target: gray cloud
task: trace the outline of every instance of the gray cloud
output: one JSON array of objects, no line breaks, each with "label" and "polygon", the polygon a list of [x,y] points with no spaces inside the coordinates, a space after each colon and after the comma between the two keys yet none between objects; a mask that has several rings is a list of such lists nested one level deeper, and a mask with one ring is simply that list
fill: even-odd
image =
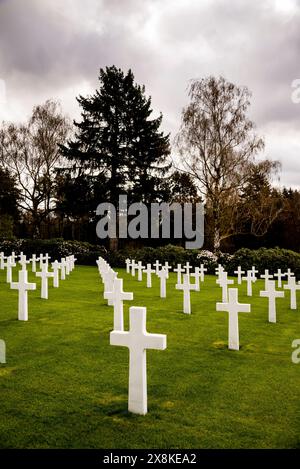
[{"label": "gray cloud", "polygon": [[257,124],[257,131],[266,136],[266,156],[279,159],[283,162],[282,183],[298,185],[300,171],[298,156],[300,150],[299,133],[300,106],[291,102],[291,82],[296,78],[300,78],[300,0],[255,0],[251,2],[240,0],[204,0],[200,2],[196,0],[85,0],[42,0],[0,0],[0,79],[5,80],[7,96],[5,105],[0,103],[0,118],[19,120],[27,117],[33,105],[50,97],[61,99],[64,109],[73,117],[78,117],[79,111],[75,98],[79,93],[86,94],[92,92],[97,85],[98,68],[114,64],[124,69],[132,68],[137,81],[146,85],[146,92],[151,95],[154,109],[164,113],[164,129],[174,134],[179,127],[181,109],[187,102],[186,86],[191,78],[199,78],[212,74],[221,74],[235,83],[248,86],[253,93],[251,116]]}]

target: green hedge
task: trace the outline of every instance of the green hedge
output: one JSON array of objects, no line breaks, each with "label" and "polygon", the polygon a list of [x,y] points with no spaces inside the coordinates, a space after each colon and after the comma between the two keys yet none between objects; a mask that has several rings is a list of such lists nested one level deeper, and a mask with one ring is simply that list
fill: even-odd
[{"label": "green hedge", "polygon": [[86,242],[72,241],[66,241],[62,239],[40,240],[18,240],[14,239],[8,240],[0,240],[0,252],[3,251],[7,255],[14,251],[18,254],[22,251],[30,257],[33,253],[48,253],[52,259],[58,259],[73,254],[76,256],[78,264],[87,265],[95,265],[97,258],[100,256],[106,259],[112,267],[124,267],[126,258],[134,259],[142,262],[144,266],[148,263],[154,263],[157,259],[162,263],[167,262],[174,267],[179,263],[184,264],[188,262],[193,266],[198,266],[202,263],[207,268],[209,274],[214,274],[218,264],[222,264],[231,276],[239,265],[245,270],[250,269],[253,265],[258,269],[260,274],[267,268],[271,273],[280,269],[285,272],[289,267],[299,279],[300,277],[300,254],[290,250],[276,248],[272,249],[261,248],[257,250],[253,250],[245,248],[238,250],[234,254],[220,253],[218,256],[209,251],[203,250],[188,250],[179,246],[169,245],[157,248],[147,247],[136,249],[129,248],[114,252],[107,251],[104,247],[90,244]]},{"label": "green hedge", "polygon": [[278,268],[285,272],[289,267],[298,279],[300,276],[300,254],[290,250],[277,248],[268,249],[266,248],[261,248],[257,250],[252,250],[245,248],[239,249],[241,250],[236,251],[232,258],[223,264],[229,274],[233,274],[234,270],[240,265],[244,271],[255,265],[261,275],[267,268],[270,273],[276,272]]},{"label": "green hedge", "polygon": [[77,263],[85,265],[95,265],[97,258],[100,256],[107,258],[107,250],[103,247],[90,244],[86,242],[72,241],[66,241],[62,239],[40,240],[38,239],[34,240],[24,239],[18,240],[13,239],[9,240],[0,240],[0,252],[4,252],[6,256],[13,251],[18,255],[21,251],[29,257],[33,254],[48,253],[52,260],[68,256],[74,254],[77,259]]}]

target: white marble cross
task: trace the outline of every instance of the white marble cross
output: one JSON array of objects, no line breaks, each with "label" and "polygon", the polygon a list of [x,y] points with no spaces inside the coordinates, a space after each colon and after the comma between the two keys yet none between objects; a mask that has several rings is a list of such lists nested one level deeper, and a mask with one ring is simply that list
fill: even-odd
[{"label": "white marble cross", "polygon": [[276,288],[275,280],[269,280],[265,279],[266,284],[265,285],[265,289],[264,291],[260,291],[260,297],[267,297],[269,301],[268,302],[268,314],[269,322],[274,323],[276,323],[276,298],[283,298],[284,296],[284,292],[282,291],[277,291]]},{"label": "white marble cross", "polygon": [[66,260],[65,258],[61,258],[61,262],[60,263],[61,265],[60,270],[61,274],[60,278],[61,280],[65,280],[66,278]]},{"label": "white marble cross", "polygon": [[4,254],[4,252],[1,252],[0,255],[0,269],[2,270],[4,269],[5,259],[7,259],[7,258]]},{"label": "white marble cross", "polygon": [[26,255],[21,255],[23,256],[20,256],[19,264],[21,265],[22,270],[27,270],[27,264],[31,263],[30,262],[30,260],[27,260]]},{"label": "white marble cross", "polygon": [[166,335],[158,334],[151,334],[146,331],[146,307],[130,307],[130,331],[112,331],[110,334],[110,344],[117,346],[124,346],[129,348],[129,384],[128,407],[129,412],[144,415],[147,413],[147,378],[146,355],[146,350],[151,349],[162,350],[166,349]]},{"label": "white marble cross", "polygon": [[273,275],[269,274],[269,270],[267,268],[264,272],[264,274],[263,274],[259,276],[263,279],[265,279],[265,290],[267,290],[267,284],[269,280],[273,279]]},{"label": "white marble cross", "polygon": [[[104,292],[104,299],[106,294],[107,293],[112,292],[114,288],[114,283],[117,278],[118,273],[116,272],[111,268],[108,271],[103,274]],[[113,299],[111,298],[107,298],[108,302],[108,305],[113,305]]]},{"label": "white marble cross", "polygon": [[228,348],[234,350],[239,350],[239,330],[238,313],[243,312],[250,312],[251,308],[250,304],[242,304],[238,302],[238,288],[230,288],[228,291],[228,296],[229,300],[225,303],[216,303],[216,311],[226,311],[229,313],[228,340]]},{"label": "white marble cross", "polygon": [[44,299],[48,299],[48,278],[54,277],[54,273],[48,271],[48,266],[45,262],[45,264],[42,264],[42,267],[41,272],[37,272],[36,275],[36,276],[41,278],[41,298]]},{"label": "white marble cross", "polygon": [[189,275],[190,273],[190,269],[191,271],[192,267],[189,262],[186,262],[186,264],[184,266],[186,274]]},{"label": "white marble cross", "polygon": [[257,280],[256,273],[258,273],[258,270],[254,267],[256,266],[252,266],[251,271],[253,279],[253,282],[257,282],[255,281]]},{"label": "white marble cross", "polygon": [[124,331],[124,324],[123,301],[126,300],[133,300],[133,292],[123,292],[123,279],[115,278],[112,291],[108,292],[104,292],[104,298],[111,301],[114,308],[114,331]]},{"label": "white marble cross", "polygon": [[183,290],[183,312],[186,314],[191,314],[190,289],[191,290],[196,290],[196,285],[194,284],[190,284],[190,277],[188,274],[184,274],[183,277],[183,283],[181,284],[176,284],[175,288],[179,290]]},{"label": "white marble cross", "polygon": [[241,285],[242,283],[242,275],[246,272],[242,270],[241,267],[242,266],[238,266],[237,270],[233,272],[236,274],[237,274],[238,285]]},{"label": "white marble cross", "polygon": [[16,289],[19,291],[18,306],[18,320],[28,321],[28,290],[36,290],[36,283],[28,283],[28,274],[26,269],[19,270],[19,282],[12,282],[10,286],[11,289]]},{"label": "white marble cross", "polygon": [[154,271],[156,270],[152,269],[152,265],[151,264],[147,264],[147,269],[146,267],[145,271],[147,278],[147,288],[151,288],[152,286],[152,276],[151,274],[156,272]]},{"label": "white marble cross", "polygon": [[157,260],[156,261],[153,266],[154,266],[156,271],[156,274],[157,276],[160,270],[160,267],[163,265]]},{"label": "white marble cross", "polygon": [[181,264],[177,264],[177,268],[174,268],[174,272],[177,272],[177,284],[181,284],[182,282],[182,273],[186,272],[185,271],[185,270],[186,269],[182,268]]},{"label": "white marble cross", "polygon": [[160,279],[160,297],[162,298],[166,298],[166,280],[167,280],[169,275],[167,270],[163,268],[157,274]]},{"label": "white marble cross", "polygon": [[75,263],[77,260],[74,255],[71,255],[70,258],[70,267],[71,271],[73,271],[75,267]]},{"label": "white marble cross", "polygon": [[40,265],[40,269],[41,271],[42,267],[44,259],[44,256],[41,252],[39,258]]},{"label": "white marble cross", "polygon": [[289,281],[289,279],[293,277],[294,277],[294,273],[292,272],[290,268],[288,268],[286,274],[288,283]]},{"label": "white marble cross", "polygon": [[166,269],[169,275],[169,272],[172,268],[173,267],[169,265],[168,261],[166,261],[162,267]]},{"label": "white marble cross", "polygon": [[70,274],[70,259],[68,255],[65,259],[65,274],[68,275]]},{"label": "white marble cross", "polygon": [[46,255],[44,257],[45,265],[46,263],[47,267],[48,269],[49,261],[51,258],[48,254],[47,252]]},{"label": "white marble cross", "polygon": [[297,309],[297,302],[296,291],[300,289],[300,285],[298,284],[296,284],[296,278],[291,276],[290,276],[287,284],[284,285],[284,289],[289,290],[290,290],[290,309]]},{"label": "white marble cross", "polygon": [[53,277],[53,286],[54,288],[58,288],[59,286],[59,271],[61,268],[61,263],[59,263],[56,259],[51,265],[52,267],[54,276]]},{"label": "white marble cross", "polygon": [[207,268],[204,267],[204,264],[200,264],[200,271],[199,269],[200,274],[200,278],[201,282],[204,282],[205,274],[206,271],[207,273]]},{"label": "white marble cross", "polygon": [[286,277],[287,274],[286,273],[282,273],[280,268],[279,270],[278,268],[277,273],[274,274],[274,277],[277,277],[278,283],[278,288],[282,288],[282,278]]},{"label": "white marble cross", "polygon": [[228,278],[228,274],[227,272],[223,270],[224,271],[220,271],[219,279],[216,280],[216,282],[222,289],[222,302],[225,303],[228,301],[228,285],[234,284],[234,280],[229,280]]},{"label": "white marble cross", "polygon": [[130,273],[131,261],[128,257],[125,261],[126,267],[126,273],[128,274]]},{"label": "white marble cross", "polygon": [[134,278],[135,276],[135,272],[137,268],[137,264],[136,264],[135,260],[132,260],[131,267],[131,273]]},{"label": "white marble cross", "polygon": [[[195,289],[196,291],[200,291],[200,281],[202,276],[201,275],[200,269],[199,267],[195,267],[194,271],[195,272],[190,274],[191,277],[195,278]],[[179,283],[178,281],[177,283]]]},{"label": "white marble cross", "polygon": [[12,281],[12,268],[17,266],[16,265],[16,264],[13,260],[11,256],[10,255],[7,259],[5,264],[4,265],[6,268],[6,281],[7,283],[11,283]]},{"label": "white marble cross", "polygon": [[245,280],[247,283],[247,296],[252,296],[252,284],[254,281],[253,275],[253,271],[251,270],[247,270],[247,275],[246,277],[242,277],[242,280]]},{"label": "white marble cross", "polygon": [[218,264],[218,266],[215,270],[215,274],[219,276],[220,276],[220,274],[224,271],[224,267],[220,264]]},{"label": "white marble cross", "polygon": [[137,264],[138,277],[138,281],[142,281],[142,277],[143,271],[145,268],[145,266],[143,266],[141,261],[140,260]]},{"label": "white marble cross", "polygon": [[32,272],[35,273],[36,271],[36,264],[39,260],[39,258],[37,258],[36,254],[33,254],[31,260],[32,268]]}]

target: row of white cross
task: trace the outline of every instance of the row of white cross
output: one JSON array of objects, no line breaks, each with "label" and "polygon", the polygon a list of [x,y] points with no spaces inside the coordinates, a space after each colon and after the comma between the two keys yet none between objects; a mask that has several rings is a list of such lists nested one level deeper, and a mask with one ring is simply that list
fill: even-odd
[{"label": "row of white cross", "polygon": [[[250,312],[251,307],[250,304],[242,304],[238,302],[238,288],[227,288],[234,283],[234,279],[228,279],[228,274],[220,264],[215,272],[217,276],[216,283],[222,288],[222,302],[216,303],[216,311],[227,311],[229,316],[229,333],[228,346],[230,349],[239,350],[239,339],[238,316],[238,312]],[[296,292],[300,287],[293,273],[289,268],[285,274],[279,269],[273,276],[267,270],[259,277],[265,280],[265,289],[260,292],[260,296],[268,298],[268,320],[272,323],[276,323],[276,298],[284,298],[284,291],[276,291],[276,283],[273,277],[277,278],[278,284],[278,288],[283,288],[290,291],[290,309],[297,309]],[[192,267],[188,262],[183,268],[180,263],[173,270],[177,275],[177,283],[175,288],[183,291],[183,312],[187,314],[191,314],[190,290],[200,291],[200,281],[203,282],[206,269],[202,266],[194,268],[194,273],[190,273]],[[160,287],[161,298],[166,298],[166,280],[169,276],[169,271],[171,268],[167,262],[163,265],[156,261],[152,270],[152,264],[148,264],[146,269],[140,261],[126,259],[126,271],[134,276],[137,269],[138,273],[138,280],[141,281],[143,270],[147,275],[147,287],[151,286],[151,273],[156,273],[161,280]],[[252,296],[252,285],[257,279],[256,275],[258,271],[254,266],[250,269],[244,272],[240,267],[233,273],[237,274],[237,282],[239,286],[244,279],[247,283],[247,296]],[[283,287],[282,280],[286,276],[287,282]],[[190,283],[190,277],[195,277],[195,283]]]},{"label": "row of white cross", "polygon": [[[5,256],[3,252],[0,253],[0,269],[6,269],[6,282],[10,284],[10,288],[18,290],[18,320],[27,321],[28,319],[28,290],[36,290],[36,283],[29,283],[28,280],[27,264],[31,263],[32,269],[36,276],[41,278],[41,299],[48,299],[48,279],[53,277],[53,288],[59,288],[59,279],[65,280],[66,276],[74,269],[76,260],[74,255],[68,256],[66,258],[62,258],[60,262],[56,260],[51,264],[52,268],[52,272],[49,271],[49,260],[51,259],[48,254],[44,255],[41,254],[39,258],[34,254],[29,260],[22,252],[17,256],[14,252],[9,256]],[[12,282],[12,269],[17,266],[18,263],[21,267],[18,273],[18,282]],[[41,271],[37,272],[37,261],[41,262],[39,264]]]},{"label": "row of white cross", "polygon": [[153,349],[162,350],[166,349],[166,335],[148,333],[146,329],[146,314],[147,312],[145,307],[129,307],[129,330],[124,332],[124,322],[123,301],[128,300],[133,300],[133,293],[123,291],[123,280],[116,277],[118,275],[102,257],[97,260],[98,269],[104,285],[104,298],[108,300],[108,304],[112,305],[114,309],[114,326],[113,330],[110,334],[110,345],[123,346],[129,348],[129,377],[128,400],[128,410],[133,413],[144,415],[147,413],[147,377],[146,354],[146,349]]}]

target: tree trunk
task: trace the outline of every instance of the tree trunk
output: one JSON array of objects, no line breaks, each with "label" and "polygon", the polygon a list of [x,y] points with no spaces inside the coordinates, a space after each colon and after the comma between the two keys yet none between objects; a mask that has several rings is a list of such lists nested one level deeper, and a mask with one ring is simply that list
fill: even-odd
[{"label": "tree trunk", "polygon": [[118,249],[118,238],[110,238],[109,241],[109,250],[112,251],[117,251]]},{"label": "tree trunk", "polygon": [[213,249],[214,253],[216,253],[220,252],[221,238],[220,217],[220,207],[218,203],[219,202],[216,202],[213,207]]}]

